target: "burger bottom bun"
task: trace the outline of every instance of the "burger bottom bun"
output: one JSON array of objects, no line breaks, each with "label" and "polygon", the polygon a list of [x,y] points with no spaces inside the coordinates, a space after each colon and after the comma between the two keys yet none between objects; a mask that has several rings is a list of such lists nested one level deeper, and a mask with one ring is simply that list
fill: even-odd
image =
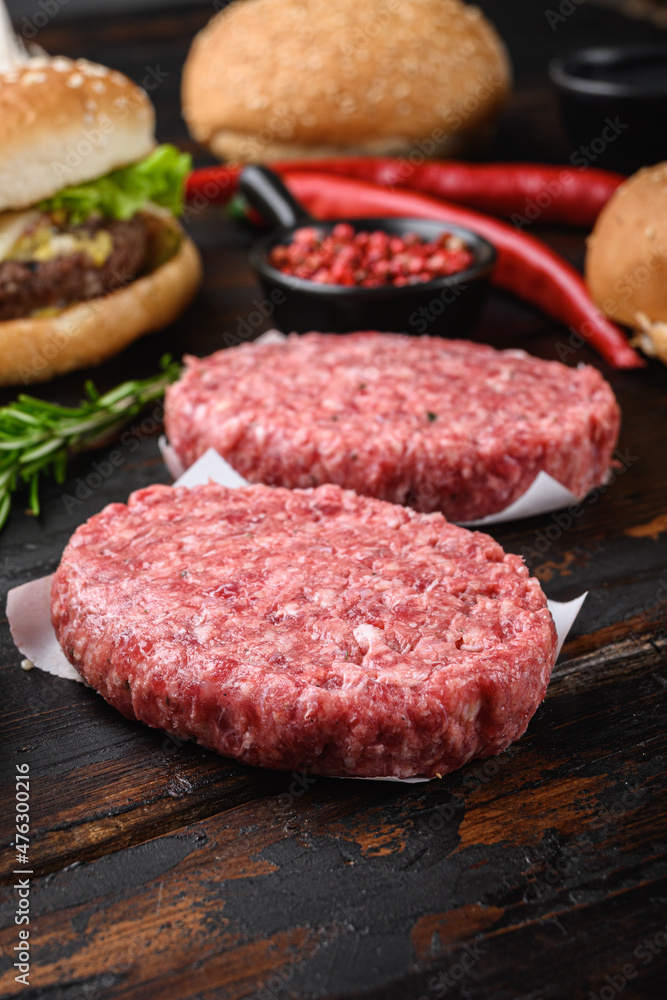
[{"label": "burger bottom bun", "polygon": [[[44,382],[70,371],[99,364],[122,350],[139,337],[168,325],[184,310],[198,289],[202,278],[202,266],[199,253],[189,237],[184,234],[176,253],[156,269],[108,295],[73,304],[54,316],[18,319],[0,322],[0,386]],[[176,221],[168,222],[182,232]]]},{"label": "burger bottom bun", "polygon": [[257,134],[225,129],[214,132],[206,142],[211,152],[221,160],[254,163],[276,160],[304,159],[311,158],[316,159],[340,156],[408,156],[415,155],[422,158],[454,158],[482,151],[491,139],[495,130],[495,125],[483,125],[474,133],[461,131],[449,133],[440,143],[430,136],[417,140],[403,136],[377,138],[345,147],[324,144],[312,145],[264,140],[261,133]]},{"label": "burger bottom bun", "polygon": [[636,333],[633,341],[649,356],[659,358],[663,363],[667,364],[667,322],[652,322],[645,313],[639,312],[636,317]]}]

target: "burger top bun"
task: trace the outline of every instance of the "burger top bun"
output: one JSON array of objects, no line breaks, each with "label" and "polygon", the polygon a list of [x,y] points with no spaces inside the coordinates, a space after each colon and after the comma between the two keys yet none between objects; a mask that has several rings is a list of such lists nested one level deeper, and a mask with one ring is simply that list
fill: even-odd
[{"label": "burger top bun", "polygon": [[294,156],[312,156],[341,153],[398,154],[417,148],[427,155],[457,154],[470,145],[469,138],[485,131],[505,101],[512,75],[507,53],[494,29],[477,8],[454,0],[238,0],[218,13],[194,41],[183,73],[183,110],[192,135],[221,158],[248,161]]},{"label": "burger top bun", "polygon": [[154,147],[154,110],[145,92],[120,73],[82,59],[39,56],[27,60],[0,74],[0,121],[2,128],[0,147],[0,211],[25,208],[54,195],[63,188],[99,178],[113,170],[144,158]]},{"label": "burger top bun", "polygon": [[586,278],[593,300],[608,316],[636,330],[638,343],[649,354],[658,356],[667,363],[667,162],[639,171],[619,187],[601,213],[589,238],[586,259]]}]

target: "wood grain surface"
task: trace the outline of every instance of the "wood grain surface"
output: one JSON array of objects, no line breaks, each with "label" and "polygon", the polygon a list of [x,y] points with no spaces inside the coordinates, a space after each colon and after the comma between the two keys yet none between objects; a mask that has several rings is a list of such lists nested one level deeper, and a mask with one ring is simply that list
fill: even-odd
[{"label": "wood grain surface", "polygon": [[[415,785],[336,780],[250,769],[123,719],[88,688],[35,671],[23,673],[5,621],[0,632],[0,722],[2,817],[0,913],[0,995],[45,1000],[242,1000],[305,1000],[309,998],[527,1000],[660,998],[667,995],[666,735],[665,731],[667,564],[667,371],[653,362],[644,372],[612,373],[587,350],[579,347],[566,360],[595,363],[611,379],[624,413],[615,481],[589,498],[575,516],[553,515],[498,527],[491,532],[508,550],[523,554],[550,597],[560,600],[590,593],[558,663],[546,698],[522,740],[496,759],[472,763],[444,780]],[[549,28],[543,3],[490,0],[482,4],[507,40],[515,62],[517,89],[490,154],[498,158],[567,161],[572,151],[560,129],[555,101],[546,83],[545,62],[555,51],[577,43],[655,38],[658,31],[584,2],[554,31]],[[4,590],[53,571],[72,531],[87,517],[148,483],[170,481],[156,448],[160,407],[132,426],[121,465],[92,488],[85,481],[104,461],[104,450],[73,462],[65,488],[44,485],[44,513],[36,520],[17,508],[0,540],[0,581]],[[261,297],[245,259],[253,232],[210,208],[192,216],[189,227],[204,252],[206,288],[187,314],[169,330],[146,339],[93,373],[101,387],[155,371],[161,352],[205,354],[233,340]],[[47,50],[88,56],[124,70],[140,82],[152,71],[160,137],[192,147],[179,116],[178,76],[190,39],[211,15],[211,5],[194,4],[160,14],[68,21],[64,6],[36,38]],[[30,986],[15,982],[14,949],[18,939],[13,812],[16,764],[29,763],[31,805]],[[521,346],[542,357],[554,358],[570,335],[519,304],[494,292],[477,335],[499,346]],[[582,262],[584,233],[534,229],[578,265]],[[47,399],[76,402],[86,373],[77,373],[36,390]]]}]

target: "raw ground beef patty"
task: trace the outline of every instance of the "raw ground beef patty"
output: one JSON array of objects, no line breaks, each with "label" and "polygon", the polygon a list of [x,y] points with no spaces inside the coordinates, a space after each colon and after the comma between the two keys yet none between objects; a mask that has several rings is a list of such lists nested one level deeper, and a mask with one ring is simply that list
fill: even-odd
[{"label": "raw ground beef patty", "polygon": [[524,732],[545,691],[556,654],[556,633],[542,590],[518,557],[506,553],[490,537],[449,524],[440,514],[423,514],[327,485],[301,492],[255,485],[233,491],[213,484],[190,489],[155,486],[133,493],[127,505],[113,504],[78,528],[65,551],[52,586],[52,617],[56,633],[68,659],[100,694],[125,715],[254,765],[335,775],[405,777],[449,772],[472,758],[496,754]]},{"label": "raw ground beef patty", "polygon": [[527,356],[523,351],[498,351],[486,345],[435,338],[364,332],[339,336],[314,333],[289,337],[284,343],[248,344],[221,351],[205,359],[187,358],[184,377],[167,391],[166,428],[170,440],[186,467],[212,446],[250,481],[295,488],[332,482],[361,493],[426,511],[439,510],[452,520],[468,521],[502,510],[524,493],[542,469],[580,497],[604,480],[619,433],[620,412],[611,389],[594,367],[573,368]]}]

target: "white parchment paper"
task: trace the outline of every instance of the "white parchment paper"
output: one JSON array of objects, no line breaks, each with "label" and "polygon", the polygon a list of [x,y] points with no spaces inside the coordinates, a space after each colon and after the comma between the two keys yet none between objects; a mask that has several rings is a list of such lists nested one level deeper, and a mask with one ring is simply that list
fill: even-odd
[{"label": "white parchment paper", "polygon": [[503,510],[480,519],[468,522],[457,522],[464,526],[471,527],[478,527],[489,526],[515,520],[528,518],[556,511],[572,505],[581,501],[574,494],[546,472],[540,471],[534,481],[523,495]]}]

